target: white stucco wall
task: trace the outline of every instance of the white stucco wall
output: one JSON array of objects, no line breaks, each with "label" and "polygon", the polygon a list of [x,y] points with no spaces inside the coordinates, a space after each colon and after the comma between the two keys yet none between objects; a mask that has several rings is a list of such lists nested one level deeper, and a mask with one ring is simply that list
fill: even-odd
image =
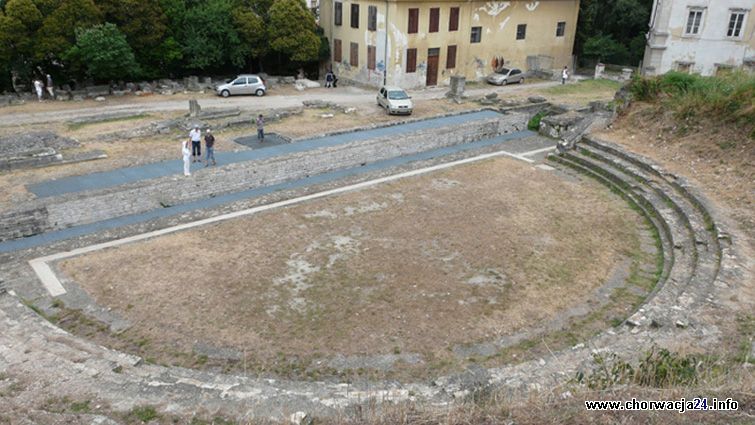
[{"label": "white stucco wall", "polygon": [[[755,25],[755,18],[753,11],[755,0],[656,0],[654,7],[658,8],[649,37],[649,45],[646,51],[644,65],[647,74],[655,75],[678,69],[679,63],[691,63],[690,72],[706,75],[714,75],[720,67],[728,66],[737,67],[741,66],[750,58],[755,57],[755,37],[753,29]],[[737,38],[726,37],[732,9],[746,9],[746,14],[741,36]],[[684,35],[689,13],[690,7],[703,9],[703,17],[699,34],[695,35]]]}]

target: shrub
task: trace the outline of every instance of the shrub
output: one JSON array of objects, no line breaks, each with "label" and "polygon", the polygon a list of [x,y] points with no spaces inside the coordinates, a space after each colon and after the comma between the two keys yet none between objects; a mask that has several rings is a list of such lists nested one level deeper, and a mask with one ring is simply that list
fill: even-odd
[{"label": "shrub", "polygon": [[133,50],[129,45],[124,34],[114,25],[110,23],[102,25],[98,25],[85,29],[80,28],[76,30],[76,44],[67,52],[66,59],[73,61],[85,69],[88,75],[97,80],[102,81],[133,78],[140,72]]},{"label": "shrub", "polygon": [[539,112],[530,119],[528,123],[528,129],[534,131],[538,131],[542,118],[547,115],[546,114],[546,113],[542,111],[540,112]]},{"label": "shrub", "polygon": [[670,72],[662,76],[646,78],[635,77],[632,82],[630,88],[632,94],[635,99],[643,101],[655,101],[661,98],[664,105],[675,112],[677,118],[683,119],[702,118],[706,117],[727,122],[736,122],[749,127],[755,125],[755,76],[742,72],[737,72],[718,77],[706,77],[675,72]]},{"label": "shrub", "polygon": [[618,358],[615,353],[605,357],[596,353],[593,358],[596,368],[588,374],[577,372],[576,382],[585,384],[592,389],[605,389],[617,385],[629,384],[657,388],[664,388],[697,384],[704,377],[715,371],[715,362],[712,357],[700,355],[687,355],[683,356],[665,349],[659,349],[653,346],[640,360],[636,366]]}]

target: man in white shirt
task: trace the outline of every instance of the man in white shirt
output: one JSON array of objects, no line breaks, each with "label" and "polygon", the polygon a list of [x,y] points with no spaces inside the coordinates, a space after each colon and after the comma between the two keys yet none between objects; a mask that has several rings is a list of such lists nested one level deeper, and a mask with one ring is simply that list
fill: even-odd
[{"label": "man in white shirt", "polygon": [[192,162],[201,162],[201,131],[196,124],[193,129],[190,131],[189,136],[192,146]]},{"label": "man in white shirt", "polygon": [[562,73],[562,84],[565,84],[569,77],[568,67],[566,66],[564,66]]}]

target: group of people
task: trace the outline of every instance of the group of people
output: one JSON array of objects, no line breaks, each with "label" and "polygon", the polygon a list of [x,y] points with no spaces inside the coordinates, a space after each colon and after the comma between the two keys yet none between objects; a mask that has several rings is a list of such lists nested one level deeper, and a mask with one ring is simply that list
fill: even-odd
[{"label": "group of people", "polygon": [[46,85],[42,80],[38,78],[34,79],[33,84],[39,102],[42,102],[44,96],[45,88],[51,99],[55,99],[54,88],[53,80],[50,74],[46,74]]},{"label": "group of people", "polygon": [[[182,142],[182,151],[184,170],[184,176],[190,176],[191,163],[202,162],[201,147],[201,137],[202,133],[199,126],[195,126],[189,133],[189,139]],[[211,161],[213,167],[216,163],[214,153],[214,148],[215,138],[210,128],[208,128],[204,136],[206,156],[205,161],[205,167],[209,166]]]},{"label": "group of people", "polygon": [[[210,128],[206,130],[204,138],[206,155],[204,161],[202,160],[201,145],[202,133],[199,126],[195,125],[189,133],[189,138],[183,141],[181,147],[183,160],[184,176],[191,176],[191,163],[204,162],[207,168],[211,163],[214,167],[216,163],[214,151],[215,138]],[[256,119],[257,133],[257,138],[261,144],[264,140],[264,117],[260,113]]]}]

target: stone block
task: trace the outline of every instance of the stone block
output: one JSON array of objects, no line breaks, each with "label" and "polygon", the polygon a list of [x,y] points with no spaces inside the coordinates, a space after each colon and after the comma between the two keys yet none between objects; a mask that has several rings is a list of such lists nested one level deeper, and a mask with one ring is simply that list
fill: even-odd
[{"label": "stone block", "polygon": [[87,97],[94,98],[109,95],[111,91],[110,86],[106,85],[100,85],[96,86],[89,86],[85,88],[85,90]]}]

